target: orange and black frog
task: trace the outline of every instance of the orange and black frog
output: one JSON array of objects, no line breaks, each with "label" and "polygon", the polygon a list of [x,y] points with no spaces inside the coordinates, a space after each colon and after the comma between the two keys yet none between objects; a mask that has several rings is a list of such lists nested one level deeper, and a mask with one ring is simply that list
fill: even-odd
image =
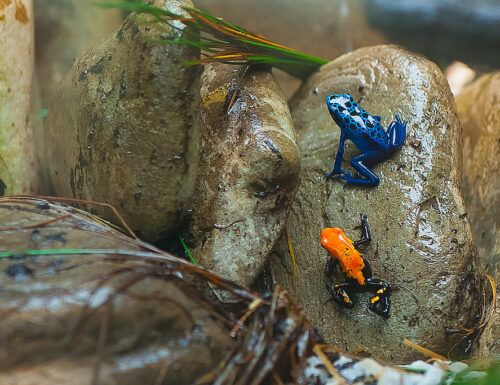
[{"label": "orange and black frog", "polygon": [[339,227],[325,228],[321,234],[321,245],[330,252],[332,258],[329,258],[326,265],[326,275],[330,281],[332,278],[334,266],[334,260],[338,261],[342,270],[347,277],[349,281],[339,284],[327,284],[326,287],[331,296],[331,301],[334,301],[346,308],[353,308],[354,304],[349,297],[352,292],[367,291],[375,291],[374,297],[370,300],[369,309],[384,318],[388,318],[389,316],[391,301],[391,284],[373,276],[371,267],[369,261],[355,248],[360,244],[371,241],[371,233],[366,214],[361,214],[361,222],[362,236],[360,240],[352,242]]}]

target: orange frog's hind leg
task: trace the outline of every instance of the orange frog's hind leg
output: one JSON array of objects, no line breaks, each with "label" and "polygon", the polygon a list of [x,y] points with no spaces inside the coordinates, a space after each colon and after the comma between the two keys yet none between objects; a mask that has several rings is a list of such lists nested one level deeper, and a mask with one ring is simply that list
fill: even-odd
[{"label": "orange frog's hind leg", "polygon": [[388,318],[390,316],[391,296],[391,285],[387,282],[375,277],[370,278],[366,279],[366,285],[368,289],[376,291],[374,297],[370,300],[369,309],[384,318]]},{"label": "orange frog's hind leg", "polygon": [[326,288],[330,294],[330,301],[336,302],[342,306],[346,308],[353,308],[354,304],[349,297],[348,292],[354,289],[354,284],[348,283],[336,284],[326,284]]}]

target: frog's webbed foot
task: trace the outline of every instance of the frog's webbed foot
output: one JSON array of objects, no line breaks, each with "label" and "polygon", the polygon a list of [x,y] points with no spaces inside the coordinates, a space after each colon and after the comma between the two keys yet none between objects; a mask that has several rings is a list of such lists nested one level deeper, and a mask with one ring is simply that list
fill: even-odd
[{"label": "frog's webbed foot", "polygon": [[333,169],[329,174],[325,174],[324,177],[325,179],[329,179],[335,176],[339,175],[339,177],[351,177],[351,173],[349,172],[344,171],[341,169],[337,169],[339,170]]},{"label": "frog's webbed foot", "polygon": [[391,152],[392,152],[398,149],[403,145],[406,135],[406,128],[407,122],[406,120],[403,122],[398,114],[395,114],[396,121],[393,121],[389,126],[387,130],[389,141],[389,148]]},{"label": "frog's webbed foot", "polygon": [[354,304],[351,300],[347,292],[351,287],[351,283],[345,283],[341,284],[326,284],[326,288],[330,294],[330,300],[339,304],[343,307],[348,308],[353,308]]}]

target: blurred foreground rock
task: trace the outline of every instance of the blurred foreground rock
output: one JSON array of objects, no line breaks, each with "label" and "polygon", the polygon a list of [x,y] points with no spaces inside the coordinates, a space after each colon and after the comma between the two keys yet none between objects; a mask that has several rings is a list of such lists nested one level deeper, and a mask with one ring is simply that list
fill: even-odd
[{"label": "blurred foreground rock", "polygon": [[31,0],[19,0],[17,1],[0,1],[0,196],[10,194],[35,194],[38,190],[38,165],[35,159],[35,146],[33,135],[31,109],[31,94],[34,66],[34,40],[33,31],[34,27],[33,10],[33,4]]},{"label": "blurred foreground rock", "polygon": [[[32,384],[156,384],[194,383],[197,378],[214,369],[235,345],[235,340],[230,338],[227,324],[213,316],[212,312],[182,279],[181,270],[174,259],[169,267],[161,268],[162,260],[158,254],[158,260],[142,258],[140,252],[145,250],[139,243],[125,236],[87,214],[46,201],[9,199],[0,201],[0,242],[3,251],[19,252],[0,258],[0,286],[2,290],[0,301],[0,384]],[[52,251],[41,255],[35,255],[39,249]]]},{"label": "blurred foreground rock", "polygon": [[[199,86],[200,69],[195,66],[186,66],[183,62],[197,60],[200,51],[190,46],[172,45],[165,46],[150,40],[160,38],[193,38],[193,31],[176,22],[176,27],[156,23],[154,17],[132,13],[124,22],[119,30],[80,56],[64,79],[50,108],[46,126],[45,144],[47,157],[45,165],[50,171],[50,178],[56,195],[111,203],[122,213],[126,221],[145,239],[156,240],[182,222],[191,206],[191,199],[195,186],[199,139]],[[189,0],[155,0],[154,5],[182,14],[181,6],[193,6]]]},{"label": "blurred foreground rock", "polygon": [[[467,212],[470,219],[478,247],[480,264],[480,271],[492,275],[498,285],[500,281],[500,132],[500,72],[495,72],[481,77],[470,86],[456,99],[459,116],[463,129],[463,181],[464,198],[467,205]],[[500,308],[496,313],[484,330],[477,355],[482,356],[492,353],[500,354]]]},{"label": "blurred foreground rock", "polygon": [[189,234],[192,252],[200,264],[241,285],[249,286],[260,272],[284,226],[297,187],[300,162],[295,133],[287,103],[269,69],[218,64],[206,66],[202,79],[201,101],[202,137],[197,185],[193,206],[193,213]]},{"label": "blurred foreground rock", "polygon": [[[304,307],[305,314],[330,343],[350,349],[368,347],[370,352],[393,362],[408,362],[420,355],[401,344],[407,338],[445,356],[458,338],[445,334],[445,327],[472,326],[479,309],[476,251],[459,186],[461,179],[460,127],[453,98],[443,74],[433,63],[394,46],[378,46],[361,49],[345,55],[324,66],[306,82],[291,100],[291,112],[297,133],[302,165],[300,185],[287,222],[287,228],[293,244],[297,263],[298,281],[294,284],[289,252],[285,240],[280,241],[271,260],[271,269],[278,284],[283,285]],[[398,153],[373,169],[381,181],[377,188],[344,187],[340,180],[324,180],[323,175],[331,171],[338,146],[340,130],[329,115],[325,101],[327,95],[348,92],[372,115],[381,115],[383,127],[387,127],[397,113],[408,122],[406,143]],[[322,228],[338,226],[353,240],[359,239],[359,213],[367,213],[374,237],[370,245],[360,249],[371,263],[376,276],[391,283],[393,287],[391,317],[386,321],[368,310],[370,293],[355,295],[355,309],[347,310],[334,303],[324,304],[329,298],[324,270],[329,254],[319,245]],[[358,151],[352,143],[346,141],[345,166],[349,170],[348,162]],[[342,283],[346,279],[339,269],[335,279]],[[460,347],[452,353],[460,353]]]}]

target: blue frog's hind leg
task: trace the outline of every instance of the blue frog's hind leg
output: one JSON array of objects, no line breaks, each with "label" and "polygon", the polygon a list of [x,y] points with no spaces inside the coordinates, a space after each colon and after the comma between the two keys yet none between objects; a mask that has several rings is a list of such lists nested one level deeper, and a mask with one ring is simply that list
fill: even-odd
[{"label": "blue frog's hind leg", "polygon": [[340,179],[344,179],[348,184],[350,183],[358,185],[374,187],[379,184],[379,178],[371,169],[367,167],[365,163],[372,164],[380,163],[382,161],[387,158],[387,154],[382,153],[377,151],[370,151],[352,158],[351,163],[352,167],[359,173],[362,178],[356,178],[349,176],[343,175],[339,176]]},{"label": "blue frog's hind leg", "polygon": [[406,127],[407,123],[406,119],[403,123],[398,114],[395,114],[396,121],[393,121],[389,126],[387,130],[389,141],[389,148],[391,152],[396,150],[400,148],[404,142],[406,135]]}]

